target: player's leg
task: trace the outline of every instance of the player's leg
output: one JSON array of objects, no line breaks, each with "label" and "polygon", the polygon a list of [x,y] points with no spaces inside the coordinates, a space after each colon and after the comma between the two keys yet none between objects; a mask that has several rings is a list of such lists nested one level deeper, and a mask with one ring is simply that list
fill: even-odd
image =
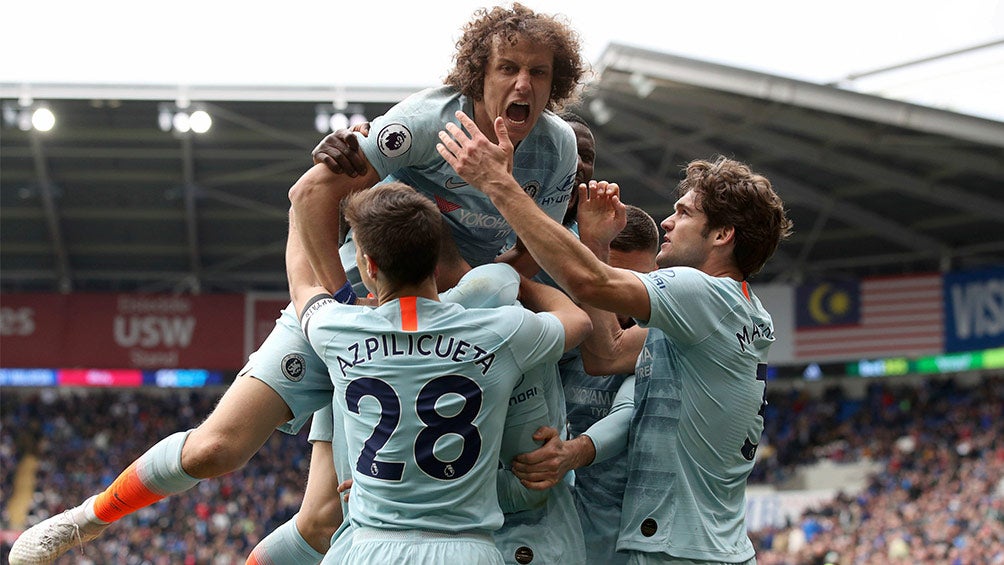
[{"label": "player's leg", "polygon": [[320,406],[330,402],[330,381],[325,367],[304,339],[294,314],[287,308],[272,332],[205,421],[193,430],[174,434],[155,445],[120,474],[107,489],[76,507],[33,526],[20,535],[11,549],[10,561],[12,565],[50,563],[71,548],[96,537],[113,521],[166,497],[189,489],[203,479],[221,475],[241,468],[280,424],[295,430]]},{"label": "player's leg", "polygon": [[338,483],[333,464],[332,445],[330,441],[313,441],[310,470],[300,511],[291,519],[264,538],[252,551],[246,565],[291,565],[319,563],[329,548],[331,537],[342,523],[342,508],[336,488]]},{"label": "player's leg", "polygon": [[343,519],[342,499],[336,489],[339,481],[334,468],[331,442],[315,441],[313,444],[311,466],[303,501],[297,522],[297,527],[310,545],[322,553],[328,550],[332,536],[341,524]]},{"label": "player's leg", "polygon": [[292,412],[283,399],[272,387],[257,378],[239,377],[227,391],[207,419],[190,433],[180,454],[180,461],[184,471],[192,476],[200,479],[216,477],[241,468],[261,447],[275,428],[292,419]]},{"label": "player's leg", "polygon": [[[247,564],[293,565],[309,562],[318,563],[328,549],[333,535],[342,524],[345,507],[337,490],[339,481],[335,466],[335,454],[333,448],[335,437],[333,406],[329,404],[313,414],[309,438],[312,445],[311,462],[306,487],[300,510],[294,518],[264,538],[252,551]],[[343,447],[337,455],[342,459],[348,458]],[[344,445],[344,437],[338,436],[339,445]],[[347,474],[347,469],[343,461],[343,472]]]}]

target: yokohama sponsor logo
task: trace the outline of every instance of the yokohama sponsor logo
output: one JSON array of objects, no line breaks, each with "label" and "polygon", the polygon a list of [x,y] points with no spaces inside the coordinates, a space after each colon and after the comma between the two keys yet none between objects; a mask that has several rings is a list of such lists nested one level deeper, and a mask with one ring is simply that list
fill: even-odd
[{"label": "yokohama sponsor logo", "polygon": [[503,218],[499,216],[481,213],[476,213],[464,210],[460,210],[459,217],[459,221],[463,226],[490,229],[508,228],[508,224]]}]

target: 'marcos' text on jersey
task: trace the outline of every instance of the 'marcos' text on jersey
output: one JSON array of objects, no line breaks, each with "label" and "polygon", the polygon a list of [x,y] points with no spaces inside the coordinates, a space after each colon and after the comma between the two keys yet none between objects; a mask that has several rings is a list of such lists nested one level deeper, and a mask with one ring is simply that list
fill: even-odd
[{"label": "'marcos' text on jersey", "polygon": [[747,344],[751,344],[755,340],[762,337],[767,339],[771,339],[774,330],[768,325],[764,323],[758,323],[751,321],[750,326],[744,325],[741,331],[737,331],[735,334],[742,352],[746,350]]}]

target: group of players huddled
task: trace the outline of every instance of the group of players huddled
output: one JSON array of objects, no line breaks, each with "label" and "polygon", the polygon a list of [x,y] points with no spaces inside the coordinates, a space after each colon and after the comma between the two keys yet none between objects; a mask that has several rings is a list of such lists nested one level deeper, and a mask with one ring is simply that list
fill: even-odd
[{"label": "group of players huddled", "polygon": [[444,86],[415,93],[359,131],[331,133],[315,150],[313,166],[291,186],[286,266],[292,302],[202,425],[166,437],[139,457],[101,493],[24,531],[10,551],[11,565],[42,564],[97,536],[122,516],[243,466],[277,428],[294,433],[310,420],[311,464],[300,513],[262,540],[247,558],[249,564],[376,563],[755,563],[754,549],[744,526],[745,488],[763,428],[766,359],[774,335],[771,319],[748,284],[792,228],[769,181],[734,159],[712,158],[688,163],[672,214],[661,222],[664,238],[646,212],[621,202],[618,184],[591,179],[595,145],[585,121],[561,111],[572,105],[586,72],[578,37],[563,20],[516,5],[479,10],[465,27]]}]

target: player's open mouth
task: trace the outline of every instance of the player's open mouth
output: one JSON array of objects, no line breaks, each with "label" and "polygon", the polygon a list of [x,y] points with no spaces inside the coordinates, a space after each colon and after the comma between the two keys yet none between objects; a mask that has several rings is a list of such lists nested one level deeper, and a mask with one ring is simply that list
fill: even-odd
[{"label": "player's open mouth", "polygon": [[528,104],[515,102],[509,105],[506,110],[506,118],[516,124],[522,124],[528,119],[530,112],[530,107]]}]

